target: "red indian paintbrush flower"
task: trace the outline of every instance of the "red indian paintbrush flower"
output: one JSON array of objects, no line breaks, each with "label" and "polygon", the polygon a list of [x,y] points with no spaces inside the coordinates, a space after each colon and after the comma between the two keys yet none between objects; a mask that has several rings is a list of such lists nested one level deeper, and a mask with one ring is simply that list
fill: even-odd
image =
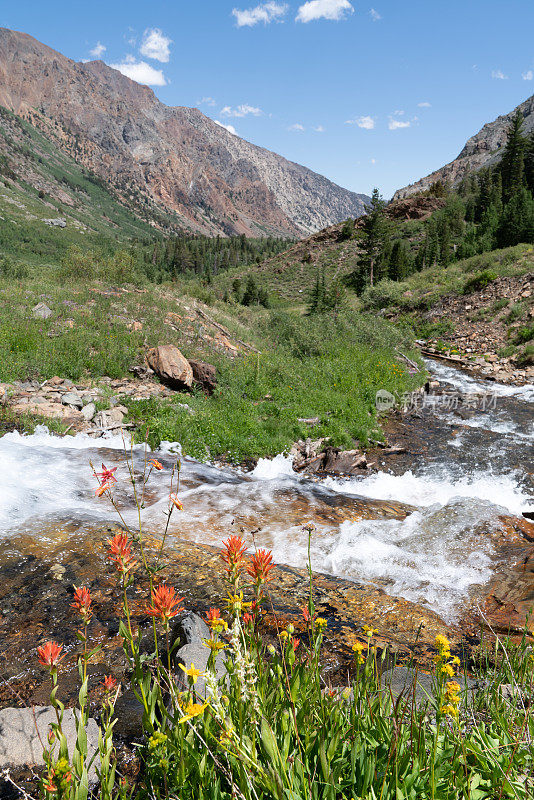
[{"label": "red indian paintbrush flower", "polygon": [[147,607],[148,613],[156,617],[160,617],[161,621],[166,625],[171,617],[175,617],[183,608],[180,604],[184,598],[175,596],[175,588],[163,584],[152,590],[152,605]]},{"label": "red indian paintbrush flower", "polygon": [[159,471],[163,470],[163,465],[157,459],[149,460],[149,464],[155,469]]},{"label": "red indian paintbrush flower", "polygon": [[98,473],[95,472],[95,476],[99,479],[101,484],[105,484],[106,483],[110,484],[118,482],[114,474],[118,468],[116,467],[111,469],[107,468],[102,462],[102,472]]},{"label": "red indian paintbrush flower", "polygon": [[137,561],[132,557],[131,546],[125,533],[119,533],[107,542],[109,548],[108,559],[114,563],[118,571],[123,574],[135,568]]},{"label": "red indian paintbrush flower", "polygon": [[238,579],[244,565],[244,555],[246,550],[246,546],[243,542],[242,537],[232,535],[223,544],[225,551],[220,557],[227,564],[226,569],[232,582],[237,585]]},{"label": "red indian paintbrush flower", "polygon": [[253,578],[254,582],[258,585],[265,583],[272,579],[269,575],[274,566],[272,563],[272,553],[263,549],[259,549],[251,558],[247,570],[248,574]]},{"label": "red indian paintbrush flower", "polygon": [[56,642],[52,641],[48,641],[46,644],[37,648],[37,652],[39,657],[39,663],[43,666],[47,666],[50,670],[55,669],[63,658],[65,654],[61,655],[63,647]]},{"label": "red indian paintbrush flower", "polygon": [[75,587],[74,597],[74,601],[70,606],[78,610],[83,619],[86,624],[88,623],[92,615],[91,607],[92,599],[88,590],[86,587]]},{"label": "red indian paintbrush flower", "polygon": [[117,687],[117,681],[112,675],[107,675],[104,679],[101,684],[106,692],[110,692],[114,691]]}]

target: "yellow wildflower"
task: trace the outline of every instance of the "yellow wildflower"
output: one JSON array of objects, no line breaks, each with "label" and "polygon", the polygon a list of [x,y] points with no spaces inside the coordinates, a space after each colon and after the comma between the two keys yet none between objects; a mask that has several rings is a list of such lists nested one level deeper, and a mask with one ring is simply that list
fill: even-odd
[{"label": "yellow wildflower", "polygon": [[185,713],[178,721],[180,723],[184,723],[193,718],[202,714],[209,703],[200,704],[198,703],[189,702],[184,709]]},{"label": "yellow wildflower", "polygon": [[444,664],[440,669],[442,675],[446,675],[450,677],[454,677],[454,670],[451,664]]},{"label": "yellow wildflower", "polygon": [[224,642],[220,642],[213,639],[204,639],[203,642],[204,646],[208,647],[212,651],[217,652],[227,647],[227,646]]},{"label": "yellow wildflower", "polygon": [[194,663],[192,663],[189,669],[180,663],[179,665],[180,667],[188,677],[192,679],[193,684],[196,684],[198,677],[202,674],[201,671],[194,667]]},{"label": "yellow wildflower", "polygon": [[441,654],[448,652],[450,653],[450,645],[449,641],[445,636],[441,635],[437,635],[435,639],[435,646],[440,653]]},{"label": "yellow wildflower", "polygon": [[363,663],[365,659],[362,654],[362,652],[364,649],[364,645],[359,642],[355,642],[352,647],[353,652],[354,652],[357,663]]},{"label": "yellow wildflower", "polygon": [[327,627],[327,621],[326,619],[322,617],[318,617],[316,620],[316,624],[319,629],[320,630]]},{"label": "yellow wildflower", "polygon": [[364,632],[370,639],[373,635],[378,633],[378,629],[374,629],[367,625],[363,625],[363,629]]},{"label": "yellow wildflower", "polygon": [[243,597],[243,593],[242,591],[236,594],[229,594],[227,599],[225,601],[228,607],[228,610],[238,615],[241,613],[242,609],[244,609],[252,606],[252,602],[244,602]]}]

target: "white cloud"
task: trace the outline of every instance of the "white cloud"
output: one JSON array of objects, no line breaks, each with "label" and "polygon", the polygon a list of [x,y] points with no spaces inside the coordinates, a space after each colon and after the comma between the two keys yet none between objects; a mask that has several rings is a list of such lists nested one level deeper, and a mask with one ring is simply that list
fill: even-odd
[{"label": "white cloud", "polygon": [[216,103],[215,99],[209,96],[206,96],[199,100],[197,104],[200,105],[214,106],[217,104]]},{"label": "white cloud", "polygon": [[233,135],[238,135],[236,130],[235,127],[229,124],[225,124],[215,119],[214,121],[216,125],[217,125],[223,128]]},{"label": "white cloud", "polygon": [[498,69],[492,71],[491,76],[494,79],[504,80],[508,79],[508,76],[503,73],[502,70]]},{"label": "white cloud", "polygon": [[322,125],[318,125],[314,127],[313,128],[313,129],[315,132],[322,133],[326,130],[325,129]]},{"label": "white cloud", "polygon": [[94,48],[93,48],[89,51],[91,56],[98,59],[99,58],[103,55],[107,48],[99,41],[98,41]]},{"label": "white cloud", "polygon": [[304,132],[305,129],[303,125],[299,123],[296,123],[288,127],[289,132],[290,131],[299,132]]},{"label": "white cloud", "polygon": [[404,128],[408,128],[411,126],[411,122],[407,120],[405,121],[400,120],[390,117],[388,125],[389,130],[394,130]]},{"label": "white cloud", "polygon": [[382,19],[381,13],[377,12],[374,8],[370,8],[369,14],[373,22],[376,22]]},{"label": "white cloud", "polygon": [[153,86],[166,86],[167,82],[162,70],[157,70],[147,63],[142,61],[138,62],[131,56],[126,56],[123,62],[118,64],[109,64],[110,67],[117,70],[127,77],[141,84]]},{"label": "white cloud", "polygon": [[534,78],[534,72],[533,70],[529,70],[523,73],[522,74],[522,79],[528,81],[532,81]]},{"label": "white cloud", "polygon": [[349,0],[310,0],[299,7],[298,12],[296,17],[296,21],[305,23],[323,18],[329,20],[338,21],[353,13],[354,9]]},{"label": "white cloud", "polygon": [[259,23],[267,24],[273,21],[280,21],[283,16],[287,13],[288,7],[286,3],[270,2],[260,4],[256,7],[242,10],[235,8],[232,10],[232,14],[236,19],[237,28],[247,26],[251,27]]},{"label": "white cloud", "polygon": [[363,116],[351,120],[347,120],[345,124],[355,124],[359,127],[363,129],[370,130],[374,129],[375,125],[375,119],[370,116]]},{"label": "white cloud", "polygon": [[156,27],[151,29],[146,29],[144,33],[140,48],[140,54],[146,57],[165,63],[169,62],[170,56],[170,46],[172,41],[169,37],[165,36],[161,30]]},{"label": "white cloud", "polygon": [[425,101],[417,104],[419,108],[429,108],[431,107],[431,103],[426,101]]},{"label": "white cloud", "polygon": [[264,113],[260,108],[252,106],[248,104],[242,104],[233,109],[231,106],[226,106],[220,111],[221,115],[226,116],[233,117],[237,117],[241,118],[249,115],[256,116],[260,116]]}]

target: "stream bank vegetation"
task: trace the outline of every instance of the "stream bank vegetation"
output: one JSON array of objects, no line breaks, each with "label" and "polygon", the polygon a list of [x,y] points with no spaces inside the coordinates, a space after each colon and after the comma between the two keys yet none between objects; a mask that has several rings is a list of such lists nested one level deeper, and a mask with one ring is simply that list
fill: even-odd
[{"label": "stream bank vegetation", "polygon": [[[51,702],[58,714],[44,748],[45,766],[40,795],[46,800],[185,799],[246,800],[435,800],[492,800],[496,798],[531,798],[534,790],[534,725],[530,705],[533,689],[533,652],[528,634],[486,644],[469,666],[479,680],[477,688],[463,692],[462,664],[443,635],[436,638],[432,688],[424,702],[416,703],[410,690],[396,697],[380,678],[388,656],[374,645],[374,630],[364,626],[354,647],[345,686],[333,688],[325,682],[321,666],[327,620],[315,614],[313,572],[309,563],[309,597],[302,611],[302,634],[280,620],[275,643],[264,641],[261,616],[269,606],[269,583],[273,557],[265,549],[247,553],[242,537],[231,535],[222,545],[221,557],[229,595],[207,613],[208,636],[203,643],[207,654],[203,665],[175,663],[171,625],[184,606],[174,587],[159,581],[165,538],[156,556],[148,555],[142,512],[146,482],[153,469],[165,479],[160,463],[146,459],[140,475],[128,456],[129,471],[139,510],[139,529],[126,529],[108,541],[108,557],[115,577],[122,638],[132,686],[143,709],[143,729],[138,738],[141,769],[135,781],[122,776],[113,736],[115,702],[121,690],[112,674],[103,681],[99,748],[92,759],[87,750],[88,669],[99,650],[87,651],[87,626],[99,603],[84,586],[76,588],[72,607],[80,619],[79,648],[80,691],[76,746],[69,754],[62,728],[61,675],[62,645],[44,640],[38,651],[39,662],[51,675]],[[144,606],[153,626],[152,647],[141,646],[141,633],[132,628],[130,610],[132,602],[138,603],[136,577],[144,569],[151,587]],[[95,502],[114,501],[115,471],[103,468],[98,477]],[[170,477],[168,516],[180,513],[178,462]],[[99,780],[90,789],[89,776],[94,766]]]},{"label": "stream bank vegetation", "polygon": [[[209,306],[195,295],[204,296],[201,284],[184,281],[156,285],[147,281],[131,282],[134,263],[123,250],[95,267],[91,254],[74,251],[47,276],[36,271],[23,280],[0,276],[0,382],[43,381],[56,375],[77,382],[97,382],[101,377],[127,378],[132,365],[143,364],[146,349],[161,344],[177,345],[187,357],[208,361],[217,368],[218,385],[211,398],[197,390],[165,400],[125,401],[130,413],[129,422],[137,422],[143,431],[149,426],[152,447],[164,440],[181,442],[185,453],[201,459],[223,457],[233,462],[285,452],[297,439],[329,437],[333,446],[350,447],[357,441],[380,438],[375,402],[376,391],[383,388],[400,397],[423,383],[425,372],[415,373],[403,356],[416,362],[412,335],[404,333],[383,319],[361,314],[347,305],[337,316],[327,313],[305,316],[303,308],[281,307],[267,309],[262,306],[212,299]],[[194,316],[196,308],[227,330],[233,342],[246,342],[230,352],[213,340],[212,330],[204,318]],[[31,309],[44,302],[52,312],[47,319],[33,318]],[[301,419],[318,418],[320,422],[311,430]]]}]

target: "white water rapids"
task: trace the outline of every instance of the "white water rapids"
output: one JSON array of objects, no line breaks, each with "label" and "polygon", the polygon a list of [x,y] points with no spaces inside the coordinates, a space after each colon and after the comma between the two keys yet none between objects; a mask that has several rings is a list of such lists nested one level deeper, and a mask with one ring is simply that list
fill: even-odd
[{"label": "white water rapids", "polygon": [[[301,525],[310,518],[317,527],[312,546],[313,569],[364,582],[376,581],[391,594],[425,603],[449,620],[474,589],[488,580],[491,573],[491,548],[482,537],[472,533],[482,523],[490,524],[502,513],[519,514],[534,507],[528,464],[532,452],[534,387],[519,388],[480,383],[451,368],[432,363],[432,373],[442,382],[463,393],[496,391],[496,409],[462,420],[449,413],[443,415],[444,439],[424,463],[398,475],[380,471],[362,479],[325,479],[317,484],[294,474],[289,458],[262,459],[249,475],[184,459],[180,497],[185,511],[173,515],[170,544],[175,536],[215,545],[240,525],[247,531],[261,527],[255,537],[256,545],[272,548],[277,562],[304,567],[307,557],[307,536]],[[129,476],[121,461],[122,439],[93,440],[86,435],[57,438],[41,427],[31,437],[9,432],[0,439],[0,535],[6,544],[10,536],[27,532],[37,536],[47,520],[73,518],[108,520],[114,516],[108,501],[94,497],[95,482],[88,462],[118,465],[119,486]],[[333,521],[313,513],[348,497],[401,501],[418,507],[406,520]],[[145,519],[150,530],[162,530],[168,501],[168,470],[151,475]],[[173,462],[172,447],[166,442],[155,455],[169,468]],[[142,448],[136,450],[136,462],[142,462]],[[126,508],[125,513],[134,524],[135,514]]]}]

